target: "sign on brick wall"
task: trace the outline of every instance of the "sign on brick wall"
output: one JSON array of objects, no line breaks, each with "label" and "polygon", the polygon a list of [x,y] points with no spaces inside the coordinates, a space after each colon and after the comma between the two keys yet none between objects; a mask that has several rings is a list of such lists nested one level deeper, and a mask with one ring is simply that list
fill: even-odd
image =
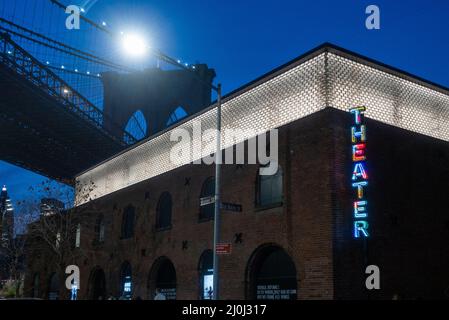
[{"label": "sign on brick wall", "polygon": [[355,195],[353,199],[353,236],[356,238],[365,238],[369,237],[368,211],[367,210],[368,202],[366,198],[366,188],[368,185],[368,174],[366,168],[366,149],[367,151],[366,127],[364,121],[364,113],[367,109],[363,106],[360,106],[349,109],[350,113],[354,116],[354,122],[351,128],[352,156],[353,171],[352,172],[352,186],[355,192]]},{"label": "sign on brick wall", "polygon": [[216,253],[220,255],[231,254],[232,250],[232,244],[230,243],[220,243],[216,245]]}]

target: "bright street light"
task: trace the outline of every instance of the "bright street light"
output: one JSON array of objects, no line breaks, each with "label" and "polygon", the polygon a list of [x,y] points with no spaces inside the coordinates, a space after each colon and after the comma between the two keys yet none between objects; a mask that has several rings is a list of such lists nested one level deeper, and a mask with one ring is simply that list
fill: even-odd
[{"label": "bright street light", "polygon": [[[172,65],[191,72],[198,77],[197,79],[204,85],[214,90],[217,94],[217,101],[216,106],[217,110],[216,117],[217,132],[216,141],[215,164],[215,177],[214,208],[213,252],[213,300],[219,300],[219,257],[217,253],[217,247],[220,242],[221,220],[221,163],[221,103],[222,94],[221,89],[221,84],[215,85],[206,82],[195,73],[195,66],[193,65],[190,69],[188,63],[182,63],[180,59],[175,60],[155,48],[151,49],[151,54],[159,59]],[[128,34],[120,31],[122,38],[122,45],[124,49],[129,55],[136,56],[143,56],[150,48],[146,43],[143,37],[136,34]]]},{"label": "bright street light", "polygon": [[129,34],[125,33],[122,37],[122,46],[126,53],[132,56],[141,56],[145,54],[149,48],[144,38],[141,36],[137,34]]}]

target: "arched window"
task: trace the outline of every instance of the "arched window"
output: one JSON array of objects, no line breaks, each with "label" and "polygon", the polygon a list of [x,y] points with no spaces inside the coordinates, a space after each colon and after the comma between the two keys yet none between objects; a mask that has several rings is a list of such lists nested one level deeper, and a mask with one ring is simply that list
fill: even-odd
[{"label": "arched window", "polygon": [[100,268],[96,267],[91,273],[89,280],[89,299],[94,300],[102,300],[106,299],[106,284],[105,275],[104,271]]},{"label": "arched window", "polygon": [[40,277],[38,273],[35,273],[33,279],[33,287],[32,296],[35,298],[39,298]]},{"label": "arched window", "polygon": [[122,239],[125,239],[130,238],[134,236],[135,213],[135,209],[134,206],[130,205],[126,207],[123,213],[122,224],[121,233]]},{"label": "arched window", "polygon": [[[143,114],[140,110],[138,110],[130,117],[125,127],[125,131],[131,135],[137,140],[140,140],[144,138],[147,134],[147,123]],[[128,143],[125,138],[124,141]]]},{"label": "arched window", "polygon": [[279,165],[276,173],[272,175],[260,175],[258,170],[256,192],[256,205],[261,206],[282,205],[283,199],[283,174],[282,169]]},{"label": "arched window", "polygon": [[55,241],[55,245],[57,249],[59,249],[61,242],[61,233],[58,231],[56,234],[55,239],[56,237]]},{"label": "arched window", "polygon": [[126,299],[131,299],[132,297],[132,292],[133,288],[132,283],[132,271],[131,266],[129,262],[124,262],[121,267],[120,278],[120,285],[121,297],[125,298]]},{"label": "arched window", "polygon": [[95,242],[98,243],[102,243],[104,242],[105,230],[104,218],[103,215],[100,215],[97,219],[95,226]]},{"label": "arched window", "polygon": [[170,193],[166,192],[165,192],[163,193],[162,193],[159,199],[157,207],[156,222],[156,228],[159,229],[163,229],[171,227],[172,205],[172,201]]},{"label": "arched window", "polygon": [[199,268],[200,292],[200,299],[209,299],[209,300],[213,298],[213,253],[211,249],[205,250],[202,254],[200,258],[199,264]]},{"label": "arched window", "polygon": [[215,178],[209,176],[203,184],[200,197],[200,214],[199,219],[204,220],[213,219],[214,215],[214,211],[215,205],[213,200],[215,195]]},{"label": "arched window", "polygon": [[76,229],[75,246],[77,248],[81,247],[80,246],[81,234],[81,225],[82,224],[78,223]]},{"label": "arched window", "polygon": [[58,273],[53,273],[50,277],[49,281],[48,294],[48,299],[51,300],[58,300],[59,298],[59,290],[60,290],[59,286],[60,286],[59,282],[59,278],[57,274]]},{"label": "arched window", "polygon": [[249,287],[247,299],[276,300],[293,300],[297,299],[297,281],[296,268],[294,263],[290,256],[280,246],[269,244],[261,247],[254,252],[249,261],[247,269],[247,274]]},{"label": "arched window", "polygon": [[184,118],[188,115],[184,108],[180,106],[179,106],[170,114],[166,124],[167,127],[175,123]]},{"label": "arched window", "polygon": [[151,269],[150,273],[148,286],[149,292],[149,298],[154,299],[157,293],[162,294],[166,300],[176,300],[176,287],[177,283],[176,274],[175,268],[172,262],[166,257],[159,257],[154,263]]}]

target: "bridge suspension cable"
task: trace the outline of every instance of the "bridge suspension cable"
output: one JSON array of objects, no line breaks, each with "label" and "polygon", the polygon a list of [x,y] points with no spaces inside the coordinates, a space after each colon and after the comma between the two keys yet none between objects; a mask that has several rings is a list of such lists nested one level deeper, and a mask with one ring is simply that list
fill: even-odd
[{"label": "bridge suspension cable", "polygon": [[[47,47],[79,58],[106,66],[118,69],[119,70],[128,72],[137,71],[133,69],[119,64],[118,64],[81,50],[68,45],[59,41],[54,40],[44,35],[21,26],[6,19],[0,17],[0,21],[5,23],[17,29],[27,33],[32,36],[27,36],[25,35],[7,28],[0,26],[0,29],[4,31],[26,39]],[[40,38],[48,42],[55,44],[55,46],[33,38],[33,36]],[[63,48],[56,47],[58,46]]]}]

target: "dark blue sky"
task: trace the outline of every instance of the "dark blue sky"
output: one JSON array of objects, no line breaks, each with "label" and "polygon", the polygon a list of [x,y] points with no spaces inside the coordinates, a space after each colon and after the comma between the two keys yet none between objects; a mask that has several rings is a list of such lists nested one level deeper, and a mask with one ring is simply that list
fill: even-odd
[{"label": "dark blue sky", "polygon": [[[409,1],[358,1],[341,0],[337,1],[265,0],[191,0],[187,1],[159,0],[99,0],[86,15],[94,21],[105,21],[116,29],[126,29],[132,27],[143,30],[151,39],[152,45],[172,56],[190,63],[203,62],[216,69],[218,82],[222,82],[224,93],[229,92],[251,80],[324,42],[330,42],[440,84],[449,87],[449,0]],[[0,162],[0,184],[8,184],[11,197],[16,199],[24,197],[28,186],[39,182],[44,178]],[[365,26],[365,8],[370,4],[379,5],[381,14],[381,30],[367,30]],[[73,4],[85,2],[72,0]]]}]

